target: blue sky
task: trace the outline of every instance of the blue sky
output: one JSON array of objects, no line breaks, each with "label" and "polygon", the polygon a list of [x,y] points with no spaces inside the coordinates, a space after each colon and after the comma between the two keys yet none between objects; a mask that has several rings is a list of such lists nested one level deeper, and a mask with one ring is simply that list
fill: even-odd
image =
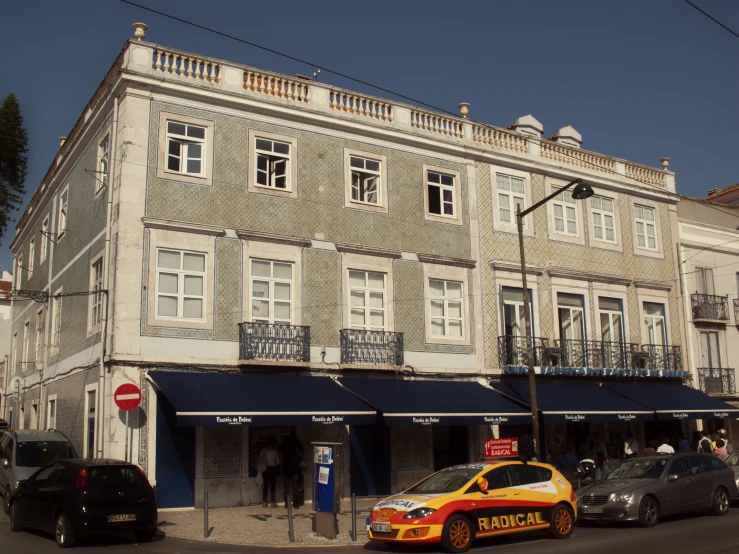
[{"label": "blue sky", "polygon": [[[584,148],[658,167],[660,157],[670,157],[680,193],[704,198],[707,190],[739,182],[736,167],[739,118],[737,107],[739,40],[680,0],[500,0],[443,2],[438,0],[349,2],[335,0],[262,2],[231,0],[137,0],[142,4],[317,63],[454,112],[459,101],[470,102],[470,118],[505,127],[518,117],[531,113],[543,123],[547,136],[569,123],[583,135]],[[58,136],[67,135],[128,37],[134,20],[149,24],[148,41],[289,74],[312,74],[313,68],[164,18],[114,0],[39,0],[6,3],[0,23],[0,98],[13,91],[19,99],[29,136],[28,198],[34,192],[58,149]],[[693,0],[700,6],[739,33],[739,3],[735,0]],[[0,268],[11,268],[9,246],[15,229],[10,229],[0,248]],[[379,93],[323,72],[320,80],[353,89]]]}]

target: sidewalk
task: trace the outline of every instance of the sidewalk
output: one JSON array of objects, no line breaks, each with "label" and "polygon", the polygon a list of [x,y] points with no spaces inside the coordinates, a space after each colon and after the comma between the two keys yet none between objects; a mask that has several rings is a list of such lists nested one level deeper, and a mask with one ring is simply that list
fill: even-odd
[{"label": "sidewalk", "polygon": [[220,508],[209,508],[209,526],[211,530],[208,539],[203,538],[203,510],[159,511],[159,530],[168,536],[186,539],[231,544],[261,546],[348,546],[353,545],[362,546],[367,542],[366,520],[370,515],[372,508],[380,499],[357,499],[357,542],[351,542],[351,499],[344,499],[341,505],[341,512],[338,516],[338,537],[332,540],[313,533],[313,510],[310,502],[293,512],[293,518],[295,542],[290,543],[288,533],[288,518],[286,509],[282,503],[276,508],[266,508],[259,506]]}]

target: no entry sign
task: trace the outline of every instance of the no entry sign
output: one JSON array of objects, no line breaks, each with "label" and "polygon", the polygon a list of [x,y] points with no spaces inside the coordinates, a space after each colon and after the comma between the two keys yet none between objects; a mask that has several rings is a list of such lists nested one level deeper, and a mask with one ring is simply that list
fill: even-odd
[{"label": "no entry sign", "polygon": [[514,457],[518,456],[518,438],[504,438],[502,439],[491,439],[485,441],[485,457]]},{"label": "no entry sign", "polygon": [[116,404],[121,410],[128,411],[133,410],[139,406],[141,399],[141,391],[136,385],[129,383],[119,385],[114,394],[114,400]]}]

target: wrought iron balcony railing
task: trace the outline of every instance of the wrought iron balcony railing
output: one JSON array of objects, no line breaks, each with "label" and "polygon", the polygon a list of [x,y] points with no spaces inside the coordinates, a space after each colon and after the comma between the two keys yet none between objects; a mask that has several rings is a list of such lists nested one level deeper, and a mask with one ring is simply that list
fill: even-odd
[{"label": "wrought iron balcony railing", "polygon": [[718,296],[695,293],[691,295],[691,301],[693,320],[729,321],[728,296]]},{"label": "wrought iron balcony railing", "polygon": [[264,360],[306,362],[310,362],[310,326],[299,326],[246,322],[239,324],[240,353],[239,358],[243,360]]},{"label": "wrought iron balcony railing", "polygon": [[681,350],[680,346],[674,346],[656,345],[652,344],[650,345],[642,345],[641,349],[641,353],[633,353],[632,358],[641,357],[640,362],[641,367],[636,369],[679,371],[683,369]]},{"label": "wrought iron balcony railing", "polygon": [[708,394],[732,394],[736,392],[735,375],[735,370],[732,368],[698,368],[699,386],[701,391]]},{"label": "wrought iron balcony railing", "polygon": [[734,312],[734,318],[735,324],[739,325],[739,299],[735,299],[733,300]]},{"label": "wrought iron balcony railing", "polygon": [[626,343],[606,341],[563,339],[557,339],[555,343],[561,355],[561,360],[552,364],[564,367],[586,367],[595,368],[628,369],[634,368],[633,353],[641,351],[640,345],[632,343]]},{"label": "wrought iron balcony railing", "polygon": [[341,363],[350,364],[391,365],[402,365],[404,361],[404,344],[403,333],[354,329],[341,329],[340,336]]},{"label": "wrought iron balcony railing", "polygon": [[[510,366],[527,366],[526,351],[527,353],[527,337],[519,336],[498,336],[498,347],[499,367]],[[531,339],[535,366],[545,366],[552,365],[552,350],[549,346],[549,342],[547,338],[535,337]]]}]

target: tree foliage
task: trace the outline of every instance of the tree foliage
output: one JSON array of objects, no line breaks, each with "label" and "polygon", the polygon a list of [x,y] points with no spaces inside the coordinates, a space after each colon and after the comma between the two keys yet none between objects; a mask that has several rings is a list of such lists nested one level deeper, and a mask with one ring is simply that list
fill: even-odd
[{"label": "tree foliage", "polygon": [[14,94],[10,93],[0,106],[0,242],[4,236],[13,211],[18,210],[22,205],[26,191],[24,185],[27,172],[27,135],[25,131],[18,101]]}]

